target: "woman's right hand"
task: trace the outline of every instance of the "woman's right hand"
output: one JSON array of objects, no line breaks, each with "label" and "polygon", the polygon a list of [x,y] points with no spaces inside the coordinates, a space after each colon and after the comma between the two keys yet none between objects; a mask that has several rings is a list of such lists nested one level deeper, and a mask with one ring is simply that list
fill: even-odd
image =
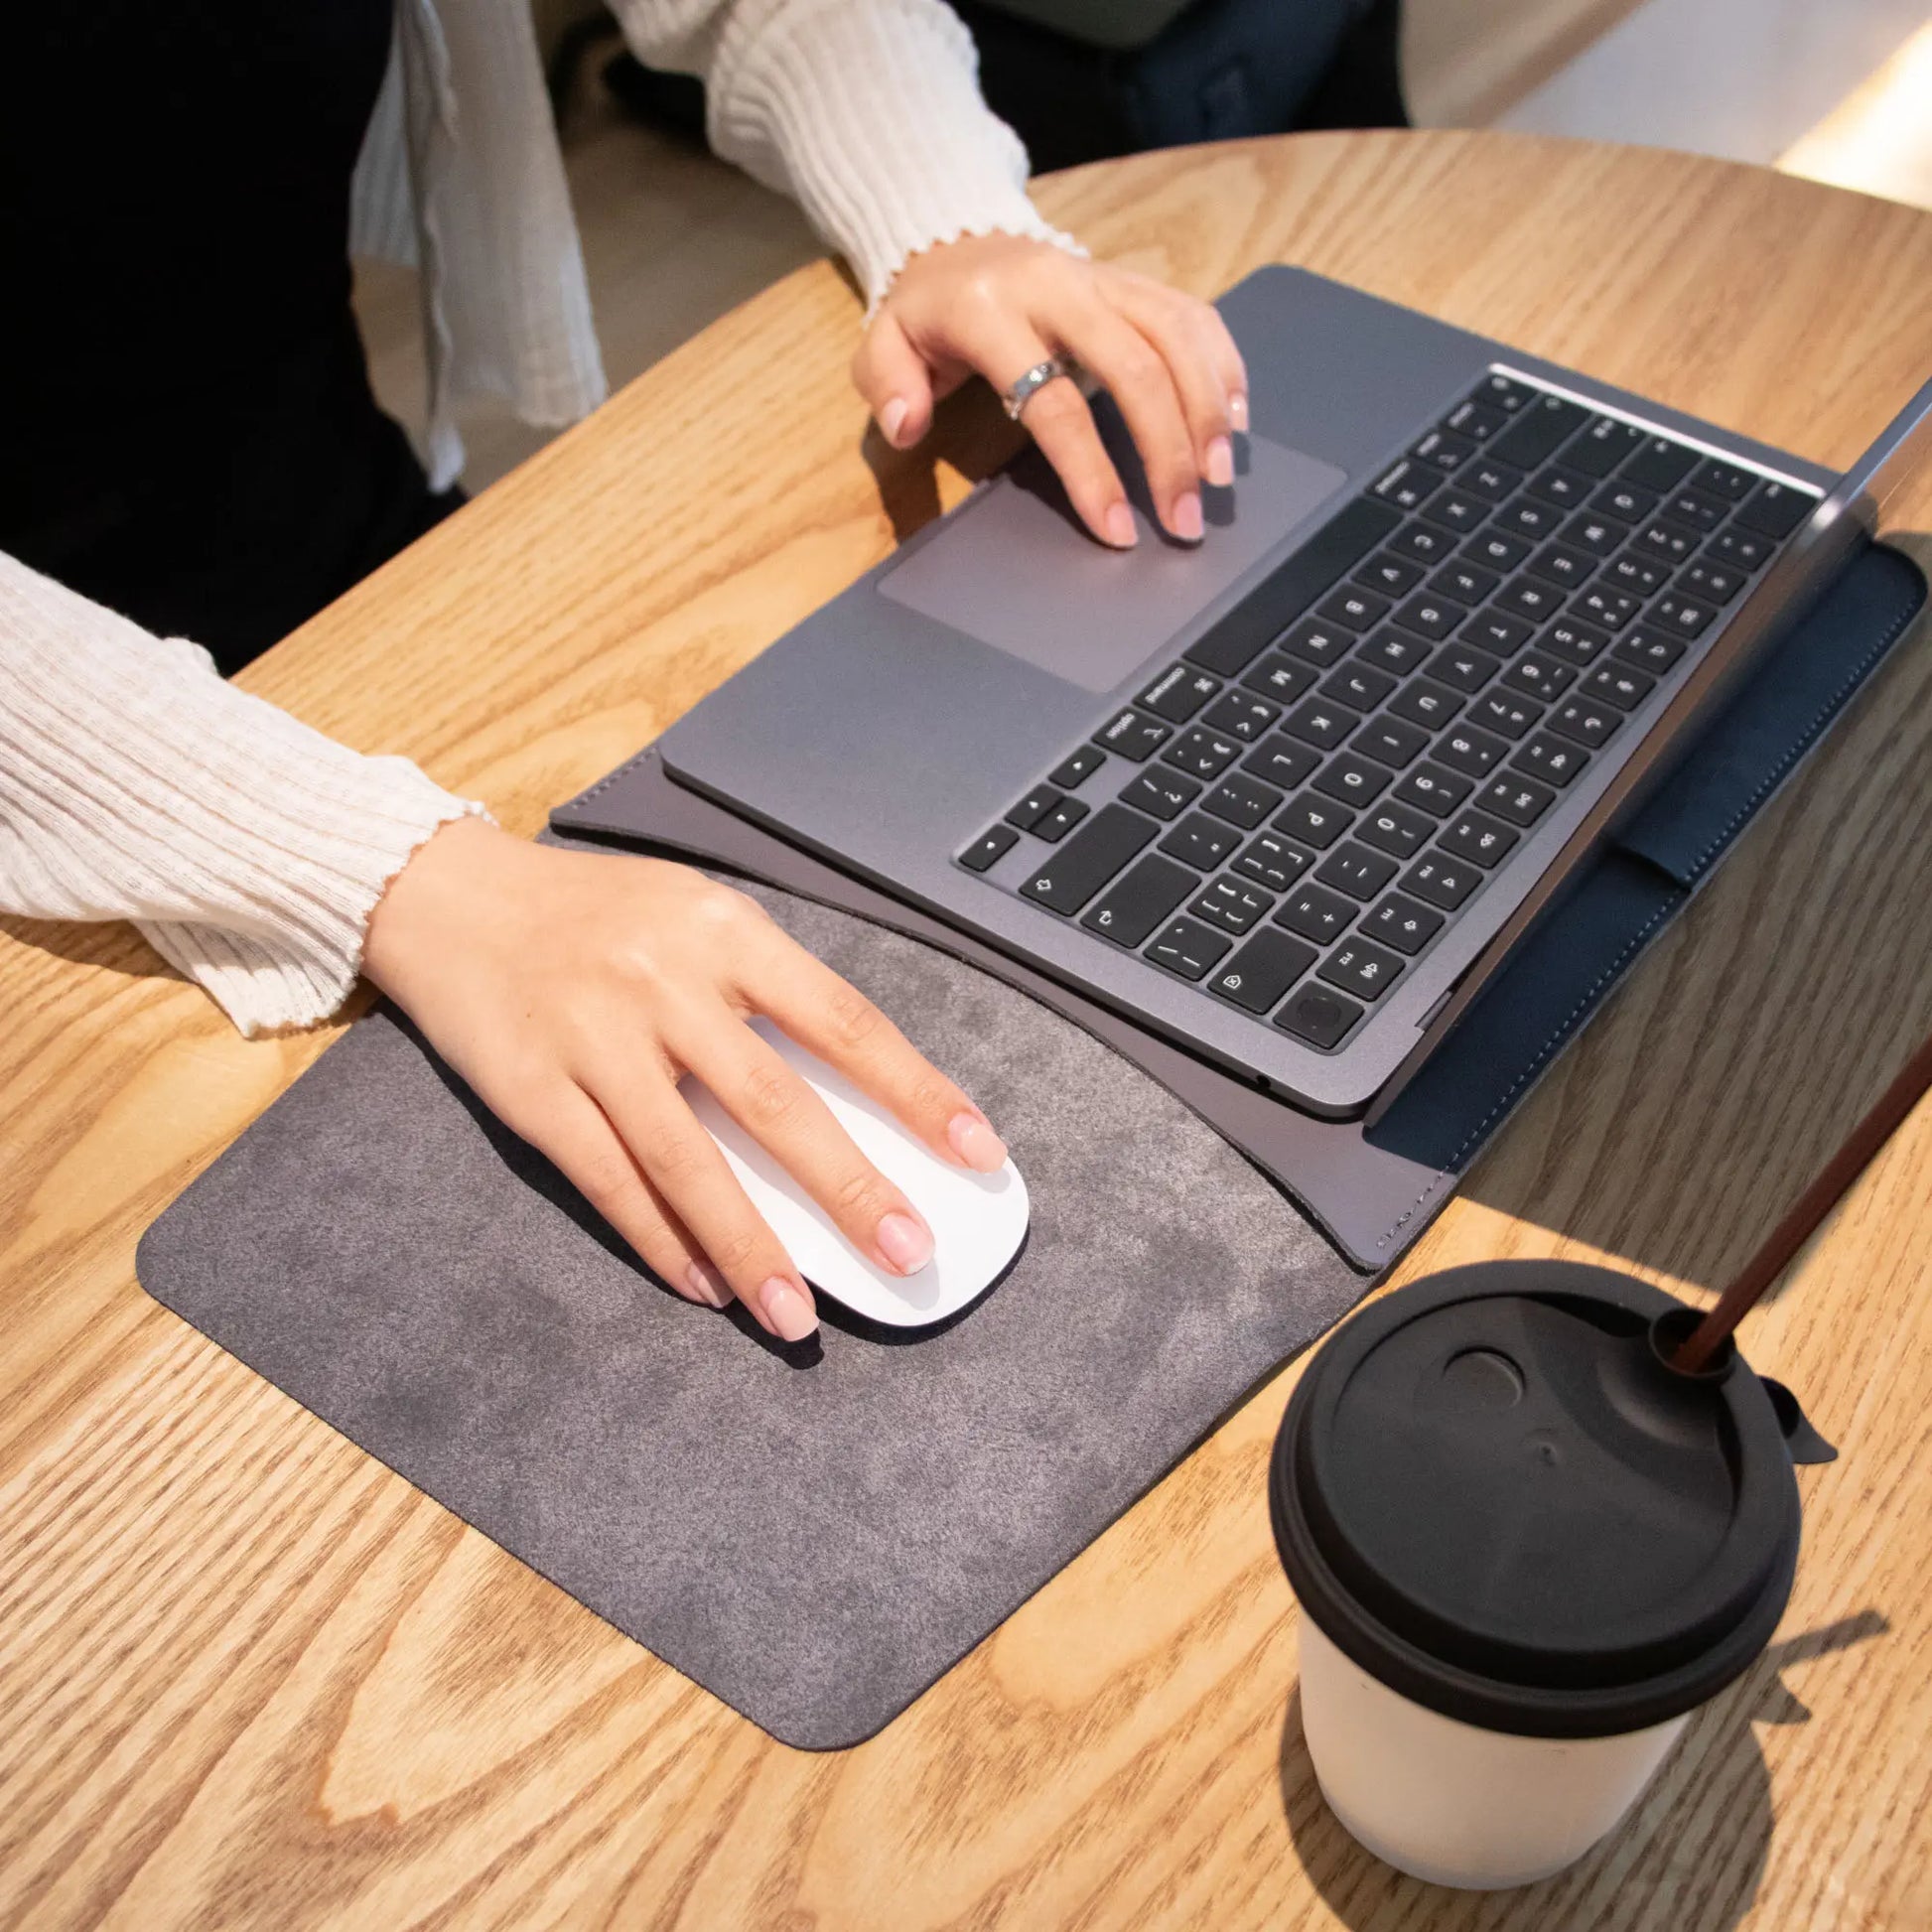
[{"label": "woman's right hand", "polygon": [[817,1325],[810,1290],[676,1088],[688,1072],[802,1184],[861,1254],[900,1276],[915,1273],[932,1257],[932,1235],[915,1207],[865,1159],[816,1094],[746,1022],[760,1014],[889,1109],[942,1159],[979,1173],[997,1173],[1007,1152],[982,1113],[864,997],[790,938],[752,899],[683,866],[648,859],[567,853],[530,844],[474,817],[442,826],[393,881],[368,923],[363,967],[496,1115],[551,1160],[665,1283],[690,1299],[721,1308],[735,1296],[772,1335],[799,1341]]}]

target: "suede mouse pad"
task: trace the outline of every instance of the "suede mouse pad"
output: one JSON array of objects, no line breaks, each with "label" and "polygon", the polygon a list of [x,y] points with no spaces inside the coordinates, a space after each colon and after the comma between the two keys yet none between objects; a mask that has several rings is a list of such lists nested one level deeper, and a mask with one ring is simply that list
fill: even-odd
[{"label": "suede mouse pad", "polygon": [[750,887],[795,936],[880,1003],[994,1118],[1032,1190],[1030,1239],[1004,1281],[945,1326],[910,1332],[872,1326],[823,1300],[820,1337],[787,1350],[743,1315],[693,1307],[658,1285],[548,1164],[500,1126],[392,1011],[364,1019],[148,1230],[136,1261],[147,1292],[469,1523],[782,1741],[809,1749],[851,1745],[885,1725],[1102,1531],[1273,1369],[1345,1313],[1368,1285],[1268,1181],[1179,1101],[1082,1031],[966,964],[835,909]]}]

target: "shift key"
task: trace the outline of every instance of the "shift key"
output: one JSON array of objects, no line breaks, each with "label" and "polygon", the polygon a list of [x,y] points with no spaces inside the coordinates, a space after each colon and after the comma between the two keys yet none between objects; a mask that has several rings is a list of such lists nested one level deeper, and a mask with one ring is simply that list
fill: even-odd
[{"label": "shift key", "polygon": [[1058,848],[1051,860],[1020,889],[1021,895],[1062,915],[1075,912],[1153,840],[1160,827],[1125,806],[1107,805]]},{"label": "shift key", "polygon": [[1128,948],[1138,947],[1201,882],[1197,874],[1155,853],[1142,858],[1099,900],[1081,921],[1082,925]]}]

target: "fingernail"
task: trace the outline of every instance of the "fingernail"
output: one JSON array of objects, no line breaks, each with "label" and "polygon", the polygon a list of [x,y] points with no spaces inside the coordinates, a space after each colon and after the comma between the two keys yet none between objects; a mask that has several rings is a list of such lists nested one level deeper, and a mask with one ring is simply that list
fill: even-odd
[{"label": "fingernail", "polygon": [[1229,399],[1229,415],[1232,426],[1236,431],[1245,432],[1249,429],[1249,401],[1246,392],[1236,392]]},{"label": "fingernail", "polygon": [[998,1173],[1004,1166],[1009,1153],[1002,1140],[986,1122],[973,1114],[962,1112],[955,1115],[948,1126],[948,1142],[958,1159],[968,1168],[983,1173]]},{"label": "fingernail", "polygon": [[1217,437],[1211,441],[1207,449],[1205,469],[1207,483],[1218,487],[1232,486],[1234,480],[1233,454],[1230,440],[1226,437]]},{"label": "fingernail", "polygon": [[1195,541],[1202,539],[1204,531],[1202,508],[1198,492],[1188,491],[1175,501],[1173,511],[1173,527],[1175,534],[1184,540]]},{"label": "fingernail", "polygon": [[909,412],[909,405],[905,398],[895,396],[888,401],[880,413],[881,426],[889,442],[897,445]]},{"label": "fingernail", "polygon": [[932,1258],[933,1242],[929,1231],[909,1214],[895,1211],[884,1216],[878,1227],[877,1238],[880,1251],[889,1265],[901,1275],[910,1275],[925,1267]]},{"label": "fingernail", "polygon": [[1105,522],[1107,541],[1117,548],[1133,547],[1139,541],[1132,512],[1126,502],[1116,502],[1106,513]]},{"label": "fingernail", "polygon": [[803,1340],[819,1326],[814,1311],[797,1289],[781,1278],[771,1278],[759,1290],[760,1305],[769,1323],[783,1339],[794,1342]]},{"label": "fingernail", "polygon": [[693,1261],[687,1271],[687,1283],[699,1299],[715,1309],[724,1309],[731,1298],[729,1290],[716,1272],[703,1263]]}]

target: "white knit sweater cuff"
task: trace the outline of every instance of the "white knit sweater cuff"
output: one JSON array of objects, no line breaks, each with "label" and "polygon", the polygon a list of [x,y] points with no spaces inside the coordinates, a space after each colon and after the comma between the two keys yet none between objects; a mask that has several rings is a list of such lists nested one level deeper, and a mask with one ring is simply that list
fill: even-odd
[{"label": "white knit sweater cuff", "polygon": [[815,224],[848,258],[871,310],[912,253],[965,235],[1002,232],[1035,237],[1080,253],[1078,244],[1043,219],[1027,195],[1028,159],[1019,138],[987,108],[977,89],[977,53],[965,25],[937,0],[782,0],[733,9],[708,74],[710,135],[715,150],[794,197]]},{"label": "white knit sweater cuff", "polygon": [[219,679],[206,651],[179,639],[165,640],[0,556],[0,907],[36,917],[80,920],[131,918],[170,963],[205,986],[245,1034],[313,1024],[337,1011],[357,980],[367,919],[388,883],[440,824],[483,808],[446,792],[402,758],[364,758]]}]

